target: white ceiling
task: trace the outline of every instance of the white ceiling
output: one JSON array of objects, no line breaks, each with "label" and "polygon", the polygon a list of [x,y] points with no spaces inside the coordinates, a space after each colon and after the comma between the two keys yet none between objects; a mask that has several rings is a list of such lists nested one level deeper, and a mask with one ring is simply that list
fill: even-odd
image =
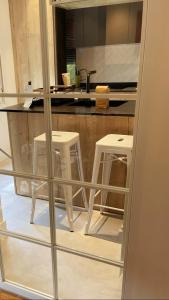
[{"label": "white ceiling", "polygon": [[67,9],[72,9],[85,8],[90,7],[103,6],[117,4],[124,3],[139,2],[142,0],[54,0],[53,2],[52,0],[52,5],[53,5]]}]

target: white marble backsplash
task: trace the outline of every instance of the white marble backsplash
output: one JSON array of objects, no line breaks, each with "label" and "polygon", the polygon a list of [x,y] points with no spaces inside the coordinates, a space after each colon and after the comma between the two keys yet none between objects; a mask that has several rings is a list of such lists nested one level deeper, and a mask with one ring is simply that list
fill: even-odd
[{"label": "white marble backsplash", "polygon": [[96,74],[91,76],[91,82],[137,82],[138,80],[139,68],[140,44],[122,44],[118,45],[111,45],[91,47],[79,48],[76,49],[76,64],[79,69],[84,68],[88,70],[96,70],[97,72]]}]

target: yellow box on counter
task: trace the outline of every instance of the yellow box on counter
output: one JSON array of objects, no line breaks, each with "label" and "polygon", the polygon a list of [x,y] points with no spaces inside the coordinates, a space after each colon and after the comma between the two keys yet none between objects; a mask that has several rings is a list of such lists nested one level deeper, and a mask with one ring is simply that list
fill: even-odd
[{"label": "yellow box on counter", "polygon": [[[101,99],[96,99],[96,107],[99,108],[104,109],[109,107],[109,99],[104,99],[105,98]],[[104,93],[109,93],[110,91],[109,87],[107,86],[98,86],[100,85],[96,86],[96,93],[102,93],[106,94]]]}]

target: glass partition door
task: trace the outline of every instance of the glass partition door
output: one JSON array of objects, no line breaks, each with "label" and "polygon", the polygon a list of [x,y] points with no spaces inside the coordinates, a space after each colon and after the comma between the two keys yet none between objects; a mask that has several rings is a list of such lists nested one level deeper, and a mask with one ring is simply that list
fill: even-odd
[{"label": "glass partition door", "polygon": [[[72,112],[75,94],[73,92],[51,93],[50,86],[46,0],[40,0],[39,3],[43,88],[40,92],[6,93],[1,93],[1,97],[10,98],[41,97],[44,102],[44,107],[41,113],[31,110],[19,112],[19,108],[13,108],[17,115],[8,114],[8,121],[12,154],[12,163],[9,168],[0,168],[1,180],[2,223],[0,229],[1,240],[0,255],[1,277],[1,287],[27,296],[54,299],[121,299],[126,236],[127,232],[126,228],[129,206],[128,201],[130,170],[132,158],[133,136],[133,118],[129,115],[125,116],[115,115],[113,109],[101,112],[94,108],[80,110],[75,106]],[[136,100],[138,93],[118,93],[113,92],[108,94],[92,93],[91,97],[97,99],[105,98],[118,101],[122,99],[131,102]],[[68,105],[66,109],[52,108],[51,104],[54,99],[67,101]],[[75,97],[85,100],[90,96],[86,93],[77,92]],[[8,188],[13,189],[11,195],[6,188],[6,178],[8,178]],[[20,273],[15,271],[15,261]],[[15,249],[14,256],[11,256],[11,249]],[[14,133],[14,125],[18,132]]]}]

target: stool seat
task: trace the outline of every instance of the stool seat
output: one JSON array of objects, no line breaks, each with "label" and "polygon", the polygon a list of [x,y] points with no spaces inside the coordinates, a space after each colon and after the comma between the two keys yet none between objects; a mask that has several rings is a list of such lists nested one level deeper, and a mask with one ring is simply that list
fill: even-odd
[{"label": "stool seat", "polygon": [[126,151],[131,150],[131,149],[133,146],[133,136],[127,135],[110,134],[108,135],[107,135],[98,141],[96,142],[96,146],[104,147],[105,148],[109,148],[111,151],[115,150],[122,152],[123,155],[125,150]]},{"label": "stool seat", "polygon": [[[74,145],[77,141],[79,138],[79,133],[73,132],[56,131],[52,131],[52,143],[64,144],[67,143],[70,145]],[[46,140],[46,133],[44,133],[35,138],[34,141],[37,142],[45,142]]]}]

